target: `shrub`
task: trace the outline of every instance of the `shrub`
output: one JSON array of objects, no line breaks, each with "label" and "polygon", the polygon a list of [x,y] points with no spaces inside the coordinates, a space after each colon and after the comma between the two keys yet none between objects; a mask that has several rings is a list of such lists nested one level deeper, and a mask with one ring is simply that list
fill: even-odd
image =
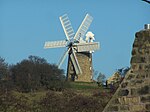
[{"label": "shrub", "polygon": [[79,95],[75,95],[77,96],[72,97],[69,101],[66,106],[67,107],[65,111],[66,112],[71,112],[69,111],[76,112],[94,112],[98,111],[96,112],[101,112],[104,107],[103,108],[102,102],[99,101],[99,99],[92,97],[85,96]]},{"label": "shrub", "polygon": [[40,110],[43,112],[59,112],[63,110],[64,110],[65,106],[64,108],[65,103],[64,99],[65,101],[65,99],[59,95],[58,95],[52,91],[49,91],[46,95],[46,96],[41,99],[39,103],[40,106]]}]

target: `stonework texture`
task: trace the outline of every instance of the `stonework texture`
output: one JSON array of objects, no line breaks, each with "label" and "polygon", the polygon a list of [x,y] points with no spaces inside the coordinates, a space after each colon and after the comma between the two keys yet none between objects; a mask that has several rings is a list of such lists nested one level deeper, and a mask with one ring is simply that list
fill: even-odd
[{"label": "stonework texture", "polygon": [[79,52],[81,53],[76,53],[76,55],[77,59],[82,71],[82,74],[78,74],[78,75],[76,74],[71,60],[69,55],[68,61],[67,76],[68,80],[72,80],[74,76],[75,78],[74,82],[75,81],[90,82],[91,82],[93,72],[92,69],[93,71],[92,62],[92,54],[88,52]]},{"label": "stonework texture", "polygon": [[132,57],[130,63],[131,63],[131,67],[124,79],[117,90],[114,95],[108,103],[103,111],[104,112],[150,112],[150,30],[143,30],[136,33],[135,36],[134,45],[133,43]]}]

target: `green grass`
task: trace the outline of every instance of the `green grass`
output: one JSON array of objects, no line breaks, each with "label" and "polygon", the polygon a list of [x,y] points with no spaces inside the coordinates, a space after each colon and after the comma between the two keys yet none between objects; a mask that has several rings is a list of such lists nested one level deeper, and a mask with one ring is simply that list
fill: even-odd
[{"label": "green grass", "polygon": [[78,94],[81,94],[87,96],[91,96],[96,92],[104,92],[105,90],[105,89],[98,87],[97,83],[95,82],[70,82],[70,86],[67,88],[73,91]]},{"label": "green grass", "polygon": [[97,89],[98,87],[96,83],[90,82],[70,82],[70,88],[78,90],[82,90],[91,89]]}]

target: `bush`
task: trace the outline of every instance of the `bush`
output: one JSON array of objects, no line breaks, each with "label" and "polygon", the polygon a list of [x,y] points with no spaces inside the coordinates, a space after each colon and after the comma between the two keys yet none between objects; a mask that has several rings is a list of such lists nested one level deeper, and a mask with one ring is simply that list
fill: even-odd
[{"label": "bush", "polygon": [[73,97],[69,100],[69,101],[66,106],[67,107],[65,111],[66,112],[71,112],[69,111],[76,112],[97,112],[95,111],[100,112],[102,111],[104,107],[103,108],[102,102],[99,101],[99,99],[92,97],[85,96],[81,95],[77,95]]},{"label": "bush", "polygon": [[60,69],[55,65],[47,63],[48,62],[44,59],[36,56],[29,56],[29,58],[27,59],[22,60],[21,62],[16,64],[16,65],[11,66],[11,71],[12,79],[15,85],[19,90],[19,91],[24,92],[30,92],[38,90],[39,88],[43,88],[52,90],[61,91],[63,89],[64,85],[65,76],[63,75],[64,73],[64,71]]},{"label": "bush", "polygon": [[31,111],[31,108],[29,104],[28,106],[27,100],[28,102],[28,98],[24,96],[23,95],[18,98],[15,97],[12,93],[8,92],[9,93],[1,93],[0,96],[0,111],[5,112],[24,112]]},{"label": "bush", "polygon": [[64,110],[66,108],[64,107],[66,102],[65,101],[65,100],[62,96],[58,95],[52,91],[49,91],[46,95],[46,96],[41,99],[39,103],[40,110],[43,112],[59,112]]}]

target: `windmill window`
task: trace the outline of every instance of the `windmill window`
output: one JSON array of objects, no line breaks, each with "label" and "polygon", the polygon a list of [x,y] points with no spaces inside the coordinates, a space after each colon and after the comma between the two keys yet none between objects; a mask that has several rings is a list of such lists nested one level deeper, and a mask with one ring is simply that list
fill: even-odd
[{"label": "windmill window", "polygon": [[92,67],[90,67],[90,70],[92,70]]},{"label": "windmill window", "polygon": [[89,58],[89,61],[91,61],[91,58]]}]

